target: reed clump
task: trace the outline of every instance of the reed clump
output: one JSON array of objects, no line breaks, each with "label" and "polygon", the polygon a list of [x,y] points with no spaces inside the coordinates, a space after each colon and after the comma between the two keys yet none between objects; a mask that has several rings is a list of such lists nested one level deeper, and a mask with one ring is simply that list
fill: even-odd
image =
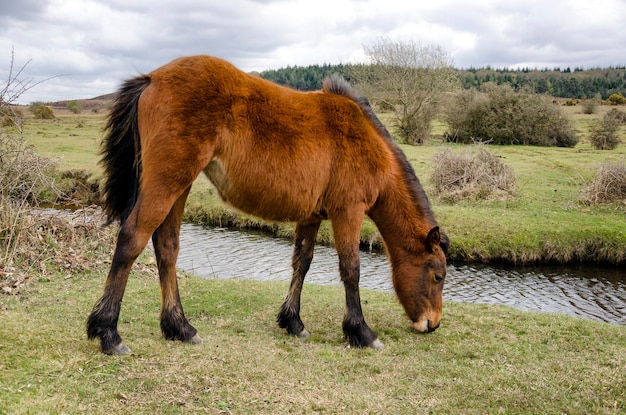
[{"label": "reed clump", "polygon": [[496,156],[489,152],[483,144],[476,144],[458,152],[446,147],[439,150],[434,154],[434,171],[432,178],[435,188],[435,193],[441,199],[448,202],[456,202],[467,199],[475,200],[484,199],[502,198],[506,199],[516,194],[515,179],[512,169],[507,166]]},{"label": "reed clump", "polygon": [[626,159],[622,159],[614,162],[607,162],[599,165],[595,176],[586,186],[581,193],[581,201],[586,204],[601,204],[617,202],[621,202],[622,205],[626,206]]}]

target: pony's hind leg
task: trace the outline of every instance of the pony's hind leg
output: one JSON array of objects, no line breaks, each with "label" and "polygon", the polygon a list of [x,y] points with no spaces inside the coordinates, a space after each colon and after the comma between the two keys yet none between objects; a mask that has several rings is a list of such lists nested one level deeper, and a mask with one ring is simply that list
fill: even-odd
[{"label": "pony's hind leg", "polygon": [[176,262],[178,255],[180,230],[185,202],[189,193],[190,186],[176,201],[166,218],[153,234],[152,239],[156,256],[161,288],[162,303],[161,318],[161,327],[164,337],[169,340],[178,340],[193,343],[201,343],[202,341],[194,327],[190,325],[184,314],[179,294],[176,271]]},{"label": "pony's hind leg", "polygon": [[[148,185],[145,179],[138,198],[129,216],[121,225],[115,250],[110,270],[106,280],[103,294],[94,307],[87,321],[87,331],[89,339],[100,338],[101,348],[105,354],[131,354],[130,349],[123,344],[117,330],[117,325],[123,296],[131,268],[135,260],[145,248],[151,236],[169,216],[173,206],[182,193],[186,195],[188,191],[174,192],[175,186],[168,187],[169,195],[161,184],[156,187]],[[166,225],[165,229],[171,231],[172,225]],[[181,189],[187,189],[191,184],[187,184]]]},{"label": "pony's hind leg", "polygon": [[101,343],[101,350],[106,354],[130,354],[131,350],[123,344],[117,330],[117,326],[122,300],[130,271],[135,260],[144,249],[152,233],[152,229],[144,229],[137,226],[137,206],[120,227],[112,264],[105,283],[103,294],[94,307],[87,321],[87,333],[89,339],[99,338]]},{"label": "pony's hind leg", "polygon": [[280,327],[286,329],[289,334],[301,337],[307,337],[309,334],[305,328],[300,317],[300,305],[301,293],[305,276],[309,269],[313,256],[317,232],[320,225],[320,221],[305,224],[297,223],[295,231],[295,245],[292,260],[293,273],[289,290],[285,300],[281,307],[277,317],[277,322]]}]

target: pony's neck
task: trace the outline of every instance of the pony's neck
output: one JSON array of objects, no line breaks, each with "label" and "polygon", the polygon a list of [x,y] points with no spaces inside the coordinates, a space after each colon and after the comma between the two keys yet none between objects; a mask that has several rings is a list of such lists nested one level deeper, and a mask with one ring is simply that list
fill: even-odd
[{"label": "pony's neck", "polygon": [[391,260],[392,264],[405,254],[413,252],[418,252],[424,248],[427,235],[430,230],[437,225],[426,198],[416,178],[410,178],[413,180],[400,179],[401,185],[390,187],[381,192],[377,201],[367,214],[374,221],[382,237]]}]

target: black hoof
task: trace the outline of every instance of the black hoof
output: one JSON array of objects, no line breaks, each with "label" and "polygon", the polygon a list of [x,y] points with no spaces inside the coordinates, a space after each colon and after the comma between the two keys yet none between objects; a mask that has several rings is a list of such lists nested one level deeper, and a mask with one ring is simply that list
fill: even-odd
[{"label": "black hoof", "polygon": [[348,322],[344,322],[343,327],[344,335],[351,345],[357,347],[371,347],[375,349],[381,349],[385,346],[378,338],[377,334],[369,328],[364,321],[357,324],[352,324]]},{"label": "black hoof", "polygon": [[291,312],[284,304],[277,316],[276,320],[279,327],[285,329],[291,335],[298,337],[304,338],[309,336],[310,334],[305,328],[303,323],[298,315]]}]

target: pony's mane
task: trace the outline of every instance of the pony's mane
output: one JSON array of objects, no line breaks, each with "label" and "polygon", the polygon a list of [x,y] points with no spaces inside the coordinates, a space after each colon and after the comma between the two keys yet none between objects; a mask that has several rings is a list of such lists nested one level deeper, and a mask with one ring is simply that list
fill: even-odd
[{"label": "pony's mane", "polygon": [[411,197],[421,211],[434,223],[434,216],[430,208],[430,204],[413,168],[404,154],[396,143],[386,128],[377,116],[369,101],[366,97],[362,96],[342,77],[337,74],[334,74],[323,80],[323,92],[343,96],[357,103],[369,121],[374,125],[378,132],[385,140],[394,154],[402,170],[405,183]]}]

